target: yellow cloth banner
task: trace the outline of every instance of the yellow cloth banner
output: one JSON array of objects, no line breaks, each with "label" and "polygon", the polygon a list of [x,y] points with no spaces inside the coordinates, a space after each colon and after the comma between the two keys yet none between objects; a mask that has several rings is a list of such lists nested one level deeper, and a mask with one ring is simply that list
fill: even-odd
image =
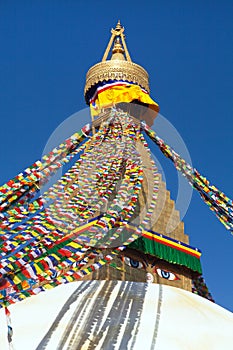
[{"label": "yellow cloth banner", "polygon": [[96,117],[102,108],[107,108],[113,106],[114,104],[124,102],[129,103],[135,100],[139,100],[138,101],[148,105],[148,107],[152,109],[156,112],[160,111],[157,103],[151,99],[148,93],[144,92],[138,85],[128,84],[130,85],[118,86],[114,86],[104,89],[104,87],[99,91],[96,98],[94,102],[90,104],[91,112],[92,115]]}]

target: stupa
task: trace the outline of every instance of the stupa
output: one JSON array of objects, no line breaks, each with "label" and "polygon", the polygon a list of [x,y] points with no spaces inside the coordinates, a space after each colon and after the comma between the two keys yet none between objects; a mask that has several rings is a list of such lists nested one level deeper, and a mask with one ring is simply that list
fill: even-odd
[{"label": "stupa", "polygon": [[[191,246],[178,212],[153,159],[148,141],[153,142],[184,176],[197,191],[227,229],[233,230],[233,205],[231,200],[188,164],[151,129],[160,107],[149,95],[149,76],[145,69],[132,61],[127,48],[122,25],[118,22],[113,31],[102,61],[91,67],[87,73],[84,95],[91,111],[92,121],[42,158],[0,188],[0,253],[0,303],[2,310],[0,317],[6,317],[6,329],[0,335],[1,349],[7,346],[17,349],[140,349],[144,346],[148,349],[217,349],[220,345],[226,350],[233,340],[231,332],[233,318],[231,313],[215,305],[203,278],[200,261],[201,251]],[[69,170],[42,194],[41,189],[64,164],[71,164]]]}]

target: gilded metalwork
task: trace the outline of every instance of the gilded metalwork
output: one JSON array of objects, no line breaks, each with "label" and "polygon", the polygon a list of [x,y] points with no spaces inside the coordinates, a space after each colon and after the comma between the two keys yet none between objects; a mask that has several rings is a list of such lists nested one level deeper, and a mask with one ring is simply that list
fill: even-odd
[{"label": "gilded metalwork", "polygon": [[[124,33],[124,27],[121,26],[120,21],[118,21],[116,28],[111,30],[111,37],[103,57],[102,62],[98,63],[91,67],[87,73],[86,78],[86,83],[84,93],[86,96],[86,92],[94,85],[100,82],[112,80],[120,80],[132,82],[137,84],[149,92],[149,78],[148,74],[144,68],[137,64],[132,62],[126,45]],[[112,55],[111,60],[107,60],[110,51],[113,44]]]},{"label": "gilded metalwork", "polygon": [[127,61],[131,62],[131,60],[125,41],[124,28],[123,26],[122,28],[120,21],[118,21],[118,22],[115,29],[112,28],[111,33],[112,35],[109,42],[104,54],[103,59],[102,57],[102,62],[106,61],[110,51],[112,45],[114,41],[115,40],[121,38],[121,39],[124,49],[123,48],[126,58]]},{"label": "gilded metalwork", "polygon": [[139,65],[132,62],[119,60],[109,60],[107,61],[98,63],[89,69],[86,76],[85,94],[91,86],[95,85],[99,82],[111,80],[122,80],[132,82],[138,84],[149,92],[149,85],[148,78],[149,80],[148,74],[144,68]]}]

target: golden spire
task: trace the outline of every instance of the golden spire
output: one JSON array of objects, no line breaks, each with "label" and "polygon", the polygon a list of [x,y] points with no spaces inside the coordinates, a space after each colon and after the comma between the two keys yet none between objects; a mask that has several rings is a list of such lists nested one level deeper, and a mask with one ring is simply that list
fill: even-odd
[{"label": "golden spire", "polygon": [[[124,33],[124,27],[121,26],[120,20],[119,19],[115,29],[112,29],[111,32],[112,36],[111,37],[108,45],[105,51],[104,55],[102,59],[102,62],[106,61],[113,43],[114,41],[114,46],[112,52],[113,56],[112,57],[111,59],[117,59],[114,55],[114,54],[118,52],[115,50],[120,50],[121,54],[122,53],[121,59],[125,60],[124,56],[125,57],[127,61],[131,62],[131,59],[126,45]],[[122,46],[123,44],[123,48]]]},{"label": "golden spire", "polygon": [[[119,30],[118,31],[122,30],[122,32],[124,32],[124,28],[121,26],[120,20],[118,20],[118,22],[116,26],[115,30]],[[121,29],[123,28],[123,30]]]},{"label": "golden spire", "polygon": [[[90,94],[89,92],[93,90],[94,86],[101,82],[108,82],[109,80],[124,81],[133,82],[131,83],[137,84],[149,92],[149,79],[148,74],[144,68],[137,64],[132,62],[126,45],[124,31],[124,29],[119,20],[115,28],[111,30],[111,37],[104,54],[101,62],[98,63],[91,67],[87,73],[86,78],[86,83],[84,93],[87,104],[89,104]],[[107,59],[110,53],[112,47],[112,54],[111,59]]]},{"label": "golden spire", "polygon": [[114,42],[114,45],[112,51],[112,55],[111,60],[117,59],[121,60],[125,60],[124,53],[125,53],[124,48],[123,48],[119,37],[117,37]]}]

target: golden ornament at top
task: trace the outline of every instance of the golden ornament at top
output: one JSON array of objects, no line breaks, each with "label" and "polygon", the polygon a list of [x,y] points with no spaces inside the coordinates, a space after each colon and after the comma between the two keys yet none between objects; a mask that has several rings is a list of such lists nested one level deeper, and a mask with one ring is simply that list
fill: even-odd
[{"label": "golden ornament at top", "polygon": [[[89,69],[86,76],[86,83],[84,92],[85,96],[87,92],[91,87],[100,82],[112,80],[121,80],[131,82],[137,84],[149,92],[149,78],[148,74],[144,68],[137,64],[132,62],[125,42],[124,27],[121,26],[120,21],[117,22],[116,28],[111,30],[111,37],[103,57],[102,62],[96,64]],[[111,60],[107,60],[110,51],[113,45]]]}]

